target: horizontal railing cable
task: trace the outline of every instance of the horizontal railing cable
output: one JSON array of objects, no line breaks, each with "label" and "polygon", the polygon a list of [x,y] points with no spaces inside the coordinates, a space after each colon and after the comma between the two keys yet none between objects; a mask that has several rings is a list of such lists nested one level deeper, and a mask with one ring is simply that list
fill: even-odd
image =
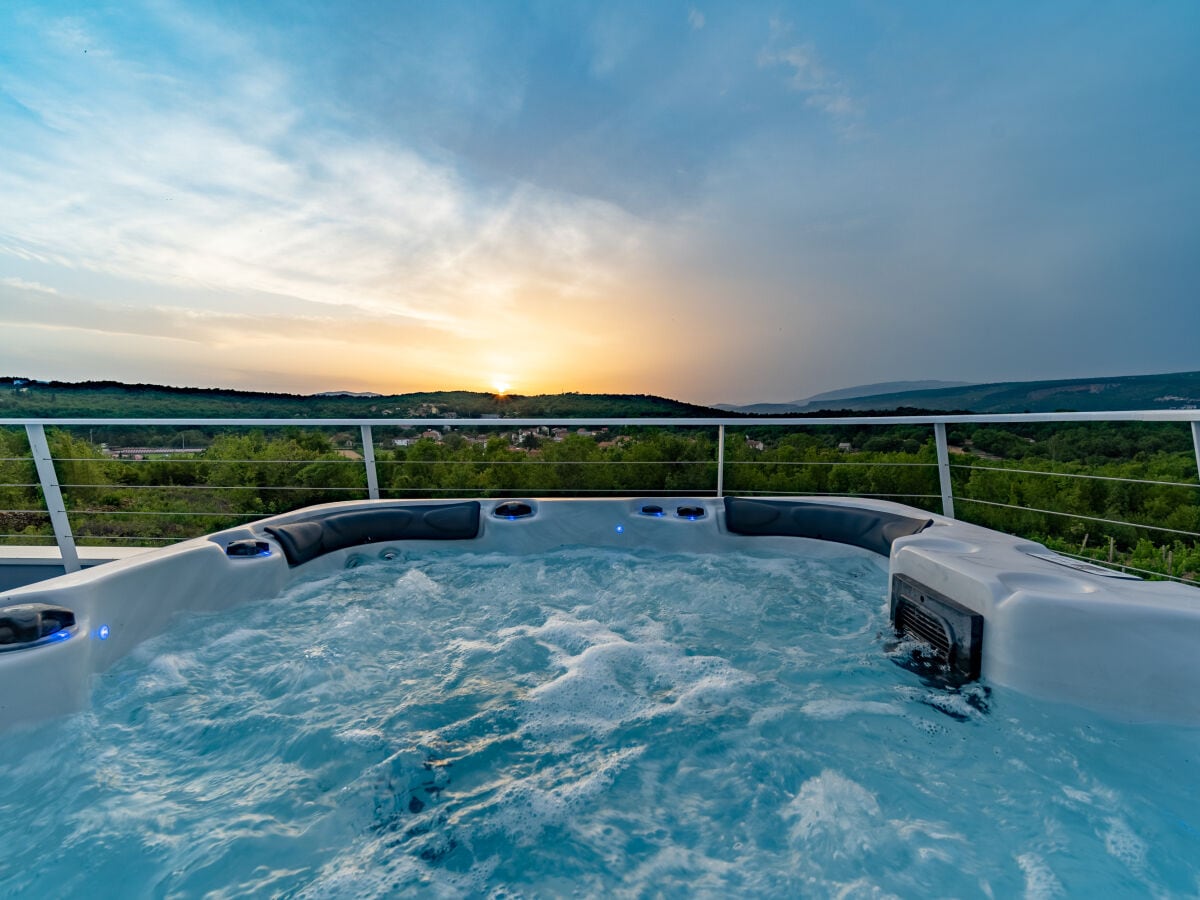
[{"label": "horizontal railing cable", "polygon": [[223,517],[260,518],[264,515],[261,511],[252,513],[224,512],[168,511],[105,510],[101,509],[71,509],[72,514],[84,515],[174,517],[199,517],[218,518]]},{"label": "horizontal railing cable", "polygon": [[115,492],[126,490],[179,490],[216,491],[220,490],[285,491],[306,491],[311,493],[352,491],[365,492],[367,486],[313,486],[279,485],[275,486],[254,484],[242,485],[108,485],[97,483],[61,484],[62,488],[80,489],[103,489]]},{"label": "horizontal railing cable", "polygon": [[[713,493],[712,488],[689,489],[684,487],[678,488],[545,488],[539,487],[535,489],[537,494],[558,493],[569,493],[584,496],[589,494],[612,493],[624,494],[633,497],[663,496],[665,491],[680,496],[707,496]],[[870,492],[851,491],[829,492],[771,490],[731,490],[729,496],[815,496],[896,497],[930,499],[940,499],[940,494],[916,494],[892,492]],[[444,493],[448,492],[477,493],[482,490],[489,494],[505,493],[516,494],[522,491],[521,487],[491,487],[486,488],[470,487],[454,487],[436,488],[424,487],[402,488],[381,488],[381,493]]]},{"label": "horizontal railing cable", "polygon": [[724,461],[726,466],[738,465],[749,466],[840,466],[863,467],[913,467],[936,468],[938,464],[934,462],[891,462],[887,461],[865,462],[837,461],[787,461],[765,460],[728,460]]},{"label": "horizontal railing cable", "polygon": [[150,463],[201,464],[211,466],[223,464],[290,464],[305,465],[317,463],[329,463],[355,465],[361,464],[363,460],[343,457],[305,460],[200,458],[186,459],[173,458],[135,459],[112,457],[101,458],[91,457],[78,458],[56,457],[56,461],[67,462],[85,462],[101,464],[115,463],[120,465]]},{"label": "horizontal railing cable", "polygon": [[1123,521],[1074,513],[1069,513],[993,501],[989,501],[966,497],[955,496],[956,501],[966,502],[1011,509],[1020,511],[1067,517],[1126,527],[1140,528],[1200,538],[1200,532],[1195,532],[1141,523]]},{"label": "horizontal railing cable", "polygon": [[1141,484],[1190,488],[1195,489],[1200,488],[1200,482],[1173,482],[1148,479],[1141,479],[1112,476],[1093,475],[1084,473],[1072,473],[994,466],[980,466],[960,464],[951,464],[950,468],[992,472],[1002,472],[1059,477]]},{"label": "horizontal railing cable", "polygon": [[[519,460],[461,459],[429,460],[398,460],[376,459],[376,465],[582,465],[716,465],[715,460],[564,460],[541,459]],[[362,460],[344,459],[286,460],[221,459],[187,460],[169,459],[113,460],[86,458],[56,458],[56,461],[133,464],[158,462],[187,463],[200,463],[211,466],[226,464],[277,464],[302,465],[331,463],[361,466]],[[813,464],[836,465],[936,465],[923,463],[843,463],[831,462]]]},{"label": "horizontal railing cable", "polygon": [[493,486],[483,487],[380,487],[381,493],[441,493],[452,492],[477,494],[481,492],[488,494],[517,494],[530,497],[552,493],[576,494],[582,496],[601,494],[622,494],[633,497],[644,496],[661,496],[666,491],[681,496],[708,496],[714,493],[711,487],[689,489],[685,487],[675,488],[591,488],[587,487],[561,488],[550,488],[540,487],[529,489],[519,486]]},{"label": "horizontal railing cable", "polygon": [[749,490],[735,490],[730,492],[730,496],[805,496],[838,497],[844,496],[880,498],[884,497],[914,499],[941,499],[939,494],[923,494],[888,492],[863,492],[850,490],[836,492]]},{"label": "horizontal railing cable", "polygon": [[522,460],[459,460],[455,459],[441,460],[377,460],[376,465],[482,465],[486,466],[499,465],[539,466],[604,465],[614,466],[629,465],[699,465],[716,466],[716,461],[711,459],[703,460],[552,460],[544,459]]},{"label": "horizontal railing cable", "polygon": [[105,535],[83,532],[77,533],[77,537],[100,541],[130,541],[145,542],[168,543],[177,543],[179,540],[188,538],[171,537],[130,536],[114,535]]},{"label": "horizontal railing cable", "polygon": [[1053,550],[1054,553],[1116,570],[1136,572],[1189,585],[1195,585],[1195,580],[1130,565],[1126,563],[1111,562],[1064,550]]}]

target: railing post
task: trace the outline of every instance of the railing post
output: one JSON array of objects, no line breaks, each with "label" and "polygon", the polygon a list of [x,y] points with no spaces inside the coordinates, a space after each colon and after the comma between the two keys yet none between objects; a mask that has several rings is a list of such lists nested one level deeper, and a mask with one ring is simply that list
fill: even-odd
[{"label": "railing post", "polygon": [[1197,464],[1198,477],[1200,477],[1200,420],[1191,421],[1191,428],[1195,453]]},{"label": "railing post", "polygon": [[945,423],[941,422],[934,423],[936,451],[943,511],[943,515],[949,518],[955,518],[951,477],[948,455],[948,448]]},{"label": "railing post", "polygon": [[724,466],[725,444],[725,425],[718,425],[718,448],[716,497],[720,498],[724,496]]},{"label": "railing post", "polygon": [[378,480],[372,433],[372,427],[368,425],[361,425],[361,431],[364,462],[366,471],[369,499],[374,500],[380,499]]},{"label": "railing post", "polygon": [[55,468],[42,424],[26,424],[26,430],[32,454],[63,566],[66,573],[79,571],[81,567]]}]

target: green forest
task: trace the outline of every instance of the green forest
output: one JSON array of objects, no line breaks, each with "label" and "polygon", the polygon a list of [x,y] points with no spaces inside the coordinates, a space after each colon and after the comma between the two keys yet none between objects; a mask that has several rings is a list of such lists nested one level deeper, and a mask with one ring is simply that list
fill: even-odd
[{"label": "green forest", "polygon": [[304,395],[100,382],[40,382],[4,376],[0,381],[0,418],[113,418],[156,417],[190,419],[227,418],[407,418],[447,416],[465,418],[496,417],[587,417],[730,416],[724,411],[650,395],[564,393],[533,396],[456,391],[356,396],[332,394]]},{"label": "green forest", "polygon": [[[1191,432],[1184,423],[1091,423],[1042,425],[952,426],[948,433],[957,517],[1040,541],[1054,550],[1194,581],[1200,572],[1200,495]],[[73,530],[80,545],[151,545],[183,539],[306,505],[368,496],[358,428],[194,429],[185,430],[118,428],[47,428]],[[375,426],[373,440],[382,497],[714,495],[717,481],[716,428],[514,429],[510,424],[467,422],[435,431]],[[843,426],[727,428],[724,483],[726,494],[858,495],[892,499],[940,513],[941,505],[932,427],[849,425]],[[0,428],[0,539],[8,543],[53,542],[24,428]]]}]

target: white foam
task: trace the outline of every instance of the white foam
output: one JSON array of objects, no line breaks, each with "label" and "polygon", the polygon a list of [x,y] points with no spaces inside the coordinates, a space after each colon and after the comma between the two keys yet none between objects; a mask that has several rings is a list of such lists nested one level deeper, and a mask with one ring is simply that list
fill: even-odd
[{"label": "white foam", "polygon": [[643,624],[638,640],[630,640],[598,622],[579,620],[563,615],[553,615],[544,625],[527,630],[549,649],[562,672],[528,693],[520,713],[530,733],[542,738],[560,738],[586,731],[601,736],[626,723],[674,713],[684,715],[720,704],[736,686],[750,679],[719,658],[686,654],[678,645],[654,637],[662,630],[660,624]]},{"label": "white foam", "polygon": [[796,797],[787,806],[781,815],[790,822],[788,833],[790,842],[810,848],[816,844],[836,854],[856,855],[870,848],[873,834],[883,822],[881,809],[874,794],[834,770],[827,769],[817,776],[805,781]]},{"label": "white foam", "polygon": [[856,701],[831,698],[806,702],[800,708],[801,713],[811,718],[822,720],[836,720],[859,714],[874,715],[889,715],[902,716],[905,712],[904,708],[898,704],[878,701]]},{"label": "white foam", "polygon": [[414,593],[419,595],[436,596],[442,592],[442,586],[425,572],[416,568],[412,568],[403,573],[395,582],[395,587],[403,592]]},{"label": "white foam", "polygon": [[1123,819],[1115,817],[1105,819],[1107,827],[1103,835],[1106,851],[1136,874],[1144,869],[1147,850],[1147,843],[1136,834]]},{"label": "white foam", "polygon": [[924,704],[959,719],[979,721],[983,719],[985,706],[977,690],[969,685],[960,692],[937,689],[928,689],[904,686],[898,689],[897,694],[908,699]]},{"label": "white foam", "polygon": [[890,892],[880,885],[894,881],[891,875],[898,866],[904,870],[907,883],[914,887],[925,883],[927,878],[938,879],[960,855],[969,843],[963,834],[943,823],[918,818],[888,817],[877,794],[838,771],[829,768],[804,782],[795,797],[780,810],[795,865],[813,879],[813,891],[835,895],[853,885],[849,896],[891,896]]},{"label": "white foam", "polygon": [[372,727],[355,727],[342,730],[336,733],[338,738],[347,742],[369,748],[380,748],[386,746],[386,738],[384,733],[380,728]]},{"label": "white foam", "polygon": [[141,686],[145,693],[155,693],[173,688],[186,688],[190,682],[189,670],[197,664],[193,653],[165,653],[153,658],[147,665],[147,675]]},{"label": "white foam", "polygon": [[1016,861],[1024,876],[1024,896],[1029,900],[1047,900],[1054,897],[1065,896],[1065,891],[1060,881],[1042,858],[1034,853],[1025,853],[1017,856]]},{"label": "white foam", "polygon": [[643,747],[631,747],[615,751],[592,753],[584,766],[575,761],[541,769],[525,777],[509,781],[497,793],[490,803],[491,809],[487,827],[498,828],[519,843],[529,843],[538,839],[544,830],[551,827],[560,827],[573,820],[582,809],[600,800],[621,772],[644,753]]}]

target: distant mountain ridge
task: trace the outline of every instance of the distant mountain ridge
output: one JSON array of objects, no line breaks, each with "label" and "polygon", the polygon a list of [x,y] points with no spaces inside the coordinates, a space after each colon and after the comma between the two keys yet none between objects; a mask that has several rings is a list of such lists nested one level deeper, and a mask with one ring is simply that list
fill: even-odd
[{"label": "distant mountain ridge", "polygon": [[742,405],[718,403],[715,408],[727,411],[758,415],[781,414],[792,413],[804,408],[809,404],[818,404],[823,402],[872,396],[879,396],[893,393],[970,386],[974,382],[935,380],[920,380],[918,381],[900,381],[865,384],[826,392],[788,403],[765,403]]},{"label": "distant mountain ridge", "polygon": [[936,380],[919,380],[917,381],[901,381],[866,384],[814,395],[797,402],[796,405],[871,396],[878,396],[896,393],[943,389],[973,386],[976,382]]},{"label": "distant mountain ridge", "polygon": [[809,414],[825,410],[882,411],[906,408],[929,410],[969,410],[976,413],[1190,409],[1200,408],[1200,371],[1149,375],[969,384],[931,389],[891,391],[848,397],[840,390],[797,404],[760,404],[720,408],[749,414]]}]

